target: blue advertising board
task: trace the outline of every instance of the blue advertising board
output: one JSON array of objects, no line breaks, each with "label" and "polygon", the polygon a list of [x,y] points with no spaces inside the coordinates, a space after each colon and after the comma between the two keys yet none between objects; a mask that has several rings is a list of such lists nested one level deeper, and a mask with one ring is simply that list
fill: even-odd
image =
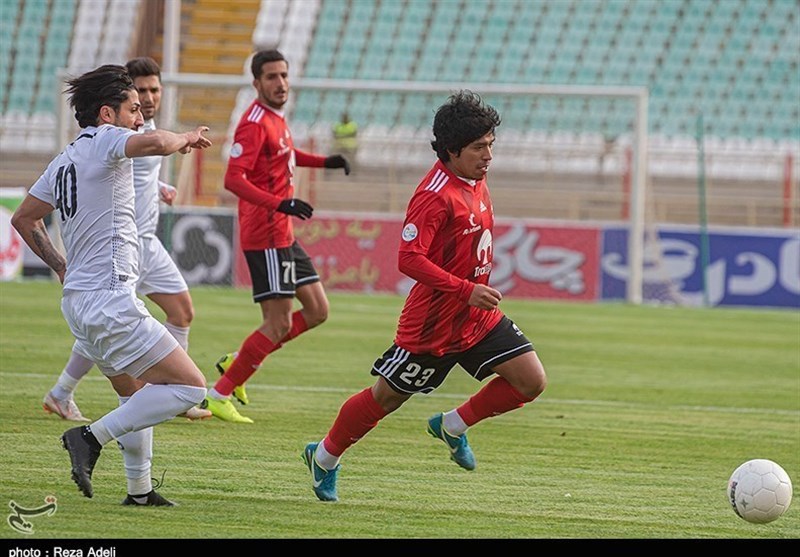
[{"label": "blue advertising board", "polygon": [[[709,254],[706,275],[708,304],[712,306],[762,306],[800,308],[800,230],[711,229],[708,234]],[[701,249],[701,237],[696,229],[690,230],[673,227],[663,227],[658,230],[658,242],[645,242],[645,263],[643,271],[643,296],[646,301],[676,302],[697,305],[704,303]],[[602,300],[625,299],[627,281],[629,274],[627,264],[627,227],[609,227],[603,233],[600,274]]]}]

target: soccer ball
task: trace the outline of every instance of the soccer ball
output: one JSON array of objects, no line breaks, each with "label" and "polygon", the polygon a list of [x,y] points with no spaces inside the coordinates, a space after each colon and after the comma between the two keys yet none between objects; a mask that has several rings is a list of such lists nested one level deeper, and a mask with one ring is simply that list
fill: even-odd
[{"label": "soccer ball", "polygon": [[729,480],[727,490],[728,499],[735,513],[745,520],[752,523],[766,523],[776,520],[787,510],[790,505],[792,497],[792,485],[789,477],[783,468],[773,461],[764,459],[754,459],[741,464],[733,473]]}]

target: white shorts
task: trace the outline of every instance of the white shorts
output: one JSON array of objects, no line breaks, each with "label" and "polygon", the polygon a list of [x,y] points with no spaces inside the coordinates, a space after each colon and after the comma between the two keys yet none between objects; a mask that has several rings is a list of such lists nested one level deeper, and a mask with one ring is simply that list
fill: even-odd
[{"label": "white shorts", "polygon": [[151,315],[132,289],[86,291],[64,290],[61,305],[62,312],[76,340],[73,349],[86,358],[95,362],[105,375],[113,376],[125,373],[136,378],[163,359],[179,345],[163,325]]},{"label": "white shorts", "polygon": [[139,266],[140,278],[136,285],[137,293],[144,296],[155,293],[160,294],[175,294],[188,291],[188,286],[178,268],[161,242],[158,238],[148,236],[139,238]]}]

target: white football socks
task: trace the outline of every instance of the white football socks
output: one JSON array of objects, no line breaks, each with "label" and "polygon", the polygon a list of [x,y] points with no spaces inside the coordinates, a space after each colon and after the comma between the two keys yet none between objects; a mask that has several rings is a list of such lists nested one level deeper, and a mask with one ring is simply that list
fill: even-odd
[{"label": "white football socks", "polygon": [[[116,439],[122,453],[127,483],[127,493],[133,495],[143,495],[148,493],[153,489],[152,485],[151,472],[153,449],[153,428],[149,427],[138,431],[127,433]],[[130,397],[119,397],[120,406],[126,403]]]},{"label": "white football socks", "polygon": [[321,467],[327,470],[333,470],[338,465],[340,458],[329,453],[325,448],[324,441],[321,441],[316,448],[315,459]]},{"label": "white football socks", "polygon": [[453,436],[457,437],[463,434],[467,431],[468,427],[458,413],[456,409],[443,413],[443,426],[447,433]]},{"label": "white football socks", "polygon": [[71,399],[76,388],[79,382],[94,366],[94,362],[83,357],[73,350],[68,361],[59,377],[55,386],[51,389],[51,393],[54,398],[61,400],[66,400]]},{"label": "white football socks", "polygon": [[176,339],[178,343],[184,351],[188,352],[189,336],[190,327],[179,327],[166,322],[165,321],[164,325],[171,335]]},{"label": "white football socks", "polygon": [[117,408],[91,424],[90,429],[101,445],[105,445],[112,439],[118,438],[127,433],[141,430],[168,420],[198,404],[205,398],[207,388],[184,385],[158,385],[148,384],[132,395],[125,404]]}]

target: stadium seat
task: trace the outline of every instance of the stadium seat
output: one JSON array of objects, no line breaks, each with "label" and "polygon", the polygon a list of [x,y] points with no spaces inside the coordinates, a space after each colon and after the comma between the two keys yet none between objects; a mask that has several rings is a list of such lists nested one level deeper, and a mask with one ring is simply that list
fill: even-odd
[{"label": "stadium seat", "polygon": [[[745,134],[772,133],[782,128],[767,115],[793,109],[781,91],[800,89],[796,1],[772,0],[768,11],[758,0],[734,0],[710,3],[700,0],[658,2],[635,0],[532,2],[512,0],[454,0],[447,2],[321,2],[306,66],[306,75],[372,79],[409,79],[463,83],[519,83],[645,85],[650,89],[650,128],[672,134],[694,133],[695,114],[703,112],[713,129]],[[557,112],[547,112],[547,102],[535,103],[527,116],[519,105],[500,100],[512,116],[507,125],[522,126],[534,120],[551,130],[575,126],[592,131],[607,125],[611,134],[630,129],[632,109],[608,111],[562,105]],[[364,125],[398,123],[414,127],[419,119],[405,109],[412,94],[398,93],[400,104],[385,103],[383,94],[377,96],[369,110],[363,110]],[[735,98],[744,98],[754,126],[727,103]],[[476,27],[477,34],[451,33],[454,14],[460,27]]]}]

